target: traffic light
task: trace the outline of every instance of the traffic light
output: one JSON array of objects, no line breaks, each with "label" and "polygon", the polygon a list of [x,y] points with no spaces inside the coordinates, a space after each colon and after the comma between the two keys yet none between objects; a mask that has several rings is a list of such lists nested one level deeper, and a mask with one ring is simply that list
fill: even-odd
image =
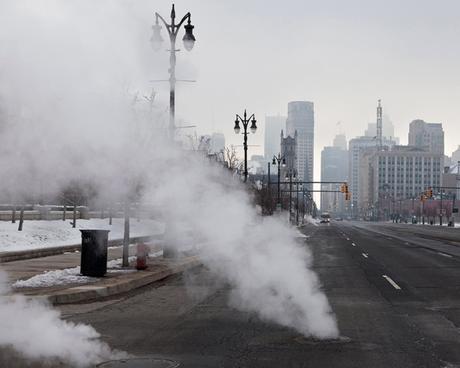
[{"label": "traffic light", "polygon": [[426,196],[425,195],[421,195],[421,199],[420,197],[421,202],[425,202],[426,200]]},{"label": "traffic light", "polygon": [[433,190],[430,186],[426,192],[425,196],[428,198],[433,198]]},{"label": "traffic light", "polygon": [[346,192],[345,195],[345,200],[347,201],[351,200],[351,193],[350,192]]},{"label": "traffic light", "polygon": [[341,192],[347,194],[345,193],[349,193],[348,185],[347,183],[343,183],[340,188],[340,190]]}]

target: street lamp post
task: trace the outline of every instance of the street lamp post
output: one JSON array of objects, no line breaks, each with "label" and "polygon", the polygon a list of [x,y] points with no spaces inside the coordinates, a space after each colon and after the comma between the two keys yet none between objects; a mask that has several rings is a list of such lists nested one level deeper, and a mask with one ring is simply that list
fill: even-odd
[{"label": "street lamp post", "polygon": [[277,196],[277,202],[279,206],[281,203],[281,197],[280,182],[281,168],[280,164],[284,167],[286,166],[286,162],[285,157],[281,157],[281,155],[282,154],[278,153],[278,156],[274,156],[272,162],[273,165],[277,165],[278,170],[277,191],[278,191]]},{"label": "street lamp post", "polygon": [[170,16],[172,21],[168,24],[160,14],[155,13],[156,20],[155,25],[152,26],[153,32],[151,39],[152,48],[156,51],[160,50],[163,40],[161,33],[161,27],[158,20],[161,20],[165,27],[169,35],[170,41],[170,66],[169,70],[170,76],[169,80],[170,86],[170,110],[169,131],[170,139],[173,140],[176,127],[175,126],[175,87],[177,82],[175,73],[176,63],[176,52],[181,50],[176,49],[176,39],[182,25],[187,21],[187,25],[184,25],[185,33],[183,37],[184,46],[187,51],[191,51],[196,40],[193,31],[194,27],[191,23],[191,13],[189,12],[184,16],[178,24],[174,23],[176,17],[174,4],[173,4]]},{"label": "street lamp post", "polygon": [[299,189],[303,189],[303,185],[302,183],[298,183],[297,185],[296,192],[296,204],[297,208],[296,209],[296,225],[299,225]]},{"label": "street lamp post", "polygon": [[291,223],[292,213],[292,180],[295,179],[296,179],[296,172],[292,170],[288,170],[290,171],[286,173],[286,179],[289,179],[289,220]]},{"label": "street lamp post", "polygon": [[251,123],[250,129],[251,133],[255,134],[257,129],[255,116],[253,113],[248,119],[246,110],[245,109],[243,116],[236,114],[236,118],[234,124],[234,130],[235,134],[239,134],[241,130],[239,123],[241,122],[243,126],[243,131],[244,139],[243,143],[244,153],[244,181],[246,184],[248,175],[247,162],[247,153],[248,149],[247,138],[248,133],[247,129],[250,121]]}]

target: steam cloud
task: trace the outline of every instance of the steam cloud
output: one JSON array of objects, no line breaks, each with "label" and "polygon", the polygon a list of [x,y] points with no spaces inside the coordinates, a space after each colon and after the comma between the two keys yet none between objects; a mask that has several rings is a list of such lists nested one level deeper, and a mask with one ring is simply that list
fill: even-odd
[{"label": "steam cloud", "polygon": [[49,361],[64,361],[76,367],[85,367],[92,363],[107,360],[114,356],[124,356],[120,353],[114,354],[106,344],[99,341],[99,335],[91,326],[67,322],[60,319],[60,313],[39,302],[29,300],[20,295],[8,296],[7,277],[4,272],[0,272],[0,314],[2,318],[0,325],[0,346],[12,347],[20,352],[27,358],[36,360],[41,359]]},{"label": "steam cloud", "polygon": [[[290,327],[307,336],[333,338],[339,336],[336,322],[316,275],[310,269],[311,257],[307,250],[297,242],[297,232],[276,218],[261,218],[251,205],[249,195],[224,172],[198,156],[188,154],[166,143],[160,130],[165,121],[164,107],[159,103],[153,108],[133,97],[137,92],[134,86],[143,94],[149,94],[148,81],[153,69],[168,70],[162,61],[165,55],[155,56],[148,47],[151,2],[128,2],[77,0],[61,1],[43,0],[39,1],[3,1],[0,6],[0,169],[5,179],[0,182],[0,199],[21,202],[30,196],[55,193],[74,180],[89,180],[105,200],[118,201],[137,184],[142,183],[144,202],[155,205],[169,224],[174,224],[173,240],[178,244],[184,241],[183,231],[191,228],[200,245],[200,255],[208,268],[233,286],[230,304],[242,310],[256,312],[261,318]],[[38,304],[31,304],[20,296],[12,301],[4,295],[6,291],[4,287],[0,291],[0,310],[3,321],[0,325],[0,345],[9,345],[31,358],[53,356],[57,351],[74,365],[85,365],[110,352],[104,344],[91,342],[99,336],[91,327],[61,322],[58,313]]]}]

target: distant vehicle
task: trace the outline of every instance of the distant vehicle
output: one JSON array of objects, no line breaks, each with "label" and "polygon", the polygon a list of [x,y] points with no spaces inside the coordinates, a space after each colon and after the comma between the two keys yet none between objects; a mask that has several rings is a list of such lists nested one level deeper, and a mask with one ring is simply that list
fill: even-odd
[{"label": "distant vehicle", "polygon": [[341,217],[337,217],[336,216],[335,221],[343,221],[343,218]]},{"label": "distant vehicle", "polygon": [[330,218],[331,218],[330,214],[326,212],[325,212],[321,214],[321,219],[320,223],[328,223],[330,222]]}]

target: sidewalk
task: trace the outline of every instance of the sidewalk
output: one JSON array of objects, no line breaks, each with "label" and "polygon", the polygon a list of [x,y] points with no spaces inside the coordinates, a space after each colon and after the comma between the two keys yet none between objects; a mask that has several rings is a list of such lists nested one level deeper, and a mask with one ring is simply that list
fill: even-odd
[{"label": "sidewalk", "polygon": [[26,260],[14,261],[1,264],[1,269],[7,272],[12,289],[12,293],[18,293],[35,298],[46,300],[53,304],[64,304],[90,301],[126,292],[149,284],[200,265],[198,258],[194,256],[183,257],[176,259],[163,259],[161,245],[150,244],[150,254],[147,270],[139,271],[135,270],[135,259],[136,247],[133,243],[130,247],[130,265],[128,269],[121,268],[122,247],[109,248],[108,255],[108,271],[106,276],[102,278],[94,278],[79,276],[80,256],[79,251],[69,252],[63,254]]}]

